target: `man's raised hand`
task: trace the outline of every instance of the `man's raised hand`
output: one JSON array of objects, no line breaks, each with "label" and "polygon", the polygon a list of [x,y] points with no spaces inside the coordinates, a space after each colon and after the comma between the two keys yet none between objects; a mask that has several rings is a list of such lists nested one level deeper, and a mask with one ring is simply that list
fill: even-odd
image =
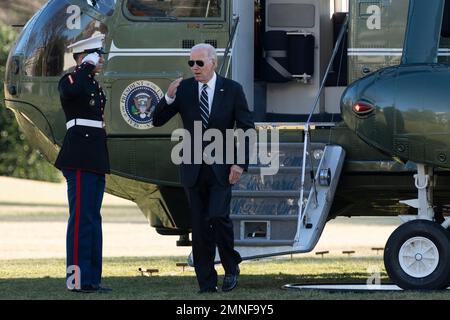
[{"label": "man's raised hand", "polygon": [[168,97],[174,99],[176,95],[177,90],[180,84],[183,79],[182,77],[181,77],[172,82],[169,86],[167,93]]}]

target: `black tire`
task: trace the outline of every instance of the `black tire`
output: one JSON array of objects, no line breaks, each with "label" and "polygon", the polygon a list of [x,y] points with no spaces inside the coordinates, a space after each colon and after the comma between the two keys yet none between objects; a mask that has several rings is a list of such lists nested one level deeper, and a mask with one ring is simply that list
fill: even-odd
[{"label": "black tire", "polygon": [[[438,224],[427,220],[415,220],[404,224],[397,228],[389,238],[386,245],[384,253],[384,261],[387,273],[393,282],[400,287],[406,290],[430,290],[445,289],[450,283],[450,237],[448,231]],[[431,266],[425,271],[421,278],[418,272],[415,276],[412,269],[406,270],[402,267],[400,260],[407,262],[405,258],[401,259],[400,254],[406,252],[401,248],[405,245],[413,249],[412,253],[414,254],[414,244],[422,243],[435,245],[427,251],[428,255],[433,259],[423,260],[423,252],[419,253],[417,248],[417,258],[414,262],[413,258],[409,258],[408,262],[412,262],[411,266],[419,267],[426,265],[422,260],[429,262]],[[427,272],[432,272],[428,275],[424,274]]]}]

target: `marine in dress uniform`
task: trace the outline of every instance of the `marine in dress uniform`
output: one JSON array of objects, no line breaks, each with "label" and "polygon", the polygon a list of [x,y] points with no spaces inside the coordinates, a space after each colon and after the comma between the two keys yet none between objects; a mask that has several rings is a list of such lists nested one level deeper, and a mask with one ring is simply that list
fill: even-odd
[{"label": "marine in dress uniform", "polygon": [[100,35],[74,43],[68,48],[73,50],[74,59],[78,62],[73,72],[64,75],[59,82],[58,88],[62,107],[65,113],[67,130],[62,147],[55,163],[56,167],[62,171],[67,181],[70,216],[68,222],[66,243],[67,255],[67,288],[72,291],[79,292],[106,292],[111,289],[101,288],[102,260],[102,220],[100,212],[105,188],[105,174],[110,173],[109,160],[103,119],[106,97],[100,85],[94,77],[101,69],[104,61],[101,57],[104,35]]}]

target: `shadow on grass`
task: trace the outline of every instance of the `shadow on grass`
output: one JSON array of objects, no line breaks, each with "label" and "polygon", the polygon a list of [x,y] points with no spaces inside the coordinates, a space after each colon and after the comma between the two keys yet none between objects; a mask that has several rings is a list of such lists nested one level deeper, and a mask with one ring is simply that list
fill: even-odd
[{"label": "shadow on grass", "polygon": [[[414,299],[426,300],[431,299],[437,300],[450,299],[450,293],[443,291],[421,292],[367,292],[362,293],[310,290],[283,290],[282,285],[297,283],[307,284],[330,283],[365,283],[367,275],[363,273],[339,274],[306,275],[299,276],[282,274],[257,275],[242,275],[239,280],[239,286],[230,293],[197,294],[198,289],[195,277],[190,275],[182,276],[177,275],[173,276],[131,277],[105,277],[102,284],[114,290],[109,294],[88,293],[73,293],[65,290],[65,282],[63,278],[4,279],[0,280],[0,299],[5,300],[256,300],[350,300],[391,300]],[[222,280],[219,276],[219,287]]]}]

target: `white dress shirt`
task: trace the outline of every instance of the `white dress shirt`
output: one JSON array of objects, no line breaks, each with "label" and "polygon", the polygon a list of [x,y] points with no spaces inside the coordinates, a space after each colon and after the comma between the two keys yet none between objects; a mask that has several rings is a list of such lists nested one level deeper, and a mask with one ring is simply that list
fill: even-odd
[{"label": "white dress shirt", "polygon": [[[206,89],[208,94],[209,112],[211,115],[211,110],[213,102],[215,89],[216,85],[217,77],[216,73],[214,73],[213,76],[207,84],[207,89]],[[169,106],[170,105],[175,101],[176,97],[176,95],[174,98],[170,98],[166,92],[165,96],[166,102]],[[203,84],[204,83],[199,82],[198,83],[198,94],[200,100]]]}]

